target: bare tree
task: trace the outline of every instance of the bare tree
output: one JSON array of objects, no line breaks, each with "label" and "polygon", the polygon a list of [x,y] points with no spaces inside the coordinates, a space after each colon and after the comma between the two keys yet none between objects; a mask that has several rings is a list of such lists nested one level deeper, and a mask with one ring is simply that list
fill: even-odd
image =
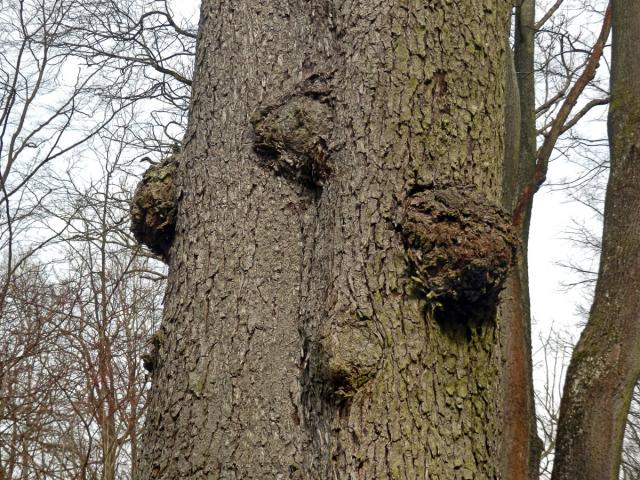
[{"label": "bare tree", "polygon": [[[539,459],[542,447],[536,433],[535,402],[532,381],[531,338],[527,246],[531,208],[534,194],[546,178],[549,161],[553,151],[564,146],[565,138],[580,121],[595,107],[606,103],[606,99],[581,100],[599,91],[596,74],[599,63],[605,48],[609,29],[608,21],[604,21],[598,39],[580,32],[575,35],[575,18],[570,19],[564,14],[573,2],[562,0],[547,2],[515,1],[514,30],[514,71],[507,76],[508,106],[506,110],[507,146],[503,173],[505,190],[502,203],[513,213],[514,223],[521,235],[522,245],[518,253],[516,271],[507,284],[506,295],[521,298],[521,306],[506,323],[503,335],[504,354],[507,362],[505,377],[505,424],[503,432],[503,444],[512,445],[511,455],[504,456],[503,475],[509,478],[537,478]],[[536,6],[543,12],[536,20]],[[572,48],[579,44],[583,49]]]},{"label": "bare tree", "polygon": [[[113,140],[103,140],[104,178],[78,191],[67,190],[66,196],[73,218],[64,220],[70,226],[60,247],[67,253],[66,264],[53,270],[40,267],[39,277],[27,276],[21,282],[12,281],[1,333],[6,340],[0,359],[3,381],[0,423],[5,429],[2,443],[5,449],[0,460],[6,478],[33,478],[46,471],[46,478],[137,478],[139,428],[144,415],[146,372],[142,370],[141,360],[160,313],[164,277],[159,263],[141,252],[130,237],[127,218],[132,176],[126,170],[131,163]],[[35,288],[37,279],[47,288],[43,291]]]},{"label": "bare tree", "polygon": [[[132,73],[114,83],[112,61],[88,62],[86,53],[72,47],[83,25],[65,23],[71,19],[80,20],[88,6],[85,2],[3,1],[0,22],[3,41],[0,47],[0,366],[0,478],[136,478],[139,427],[143,414],[145,376],[140,359],[159,312],[163,277],[150,255],[135,245],[128,231],[128,200],[132,189],[131,180],[141,167],[133,161],[142,151],[126,145],[139,145],[144,134],[140,124],[152,125],[160,120],[147,112],[137,116],[136,128],[130,117],[133,105],[152,92],[147,89],[138,94],[123,94],[125,87],[135,88]],[[101,164],[104,178],[92,180],[90,170]],[[146,79],[140,74],[137,87]]]},{"label": "bare tree", "polygon": [[569,331],[552,328],[548,332],[540,333],[539,350],[535,356],[540,360],[535,364],[536,376],[540,379],[543,387],[536,389],[536,407],[538,431],[542,441],[543,447],[540,457],[539,472],[539,478],[547,480],[551,478],[553,463],[553,457],[559,417],[559,408],[566,371],[575,341]]},{"label": "bare tree", "polygon": [[70,227],[70,237],[66,242],[69,276],[67,282],[74,293],[74,314],[68,318],[70,333],[65,350],[70,357],[69,361],[78,367],[75,377],[83,384],[81,388],[71,390],[69,401],[76,406],[84,424],[90,425],[97,436],[95,448],[99,455],[98,465],[103,479],[137,478],[139,427],[144,414],[145,375],[141,360],[150,337],[157,326],[164,286],[164,276],[159,262],[155,262],[137,248],[128,231],[129,198],[131,194],[132,162],[122,147],[124,142],[101,137],[100,145],[94,145],[100,153],[103,172],[100,179],[85,189],[69,194],[69,198],[81,207]]},{"label": "bare tree", "polygon": [[62,393],[58,385],[66,372],[55,367],[56,341],[60,333],[61,313],[65,306],[63,291],[51,283],[49,270],[44,264],[25,262],[14,273],[12,282],[6,292],[5,303],[0,330],[0,459],[0,471],[3,479],[28,478],[43,476],[50,478],[64,478],[68,474],[66,460],[65,444],[57,445],[57,436],[68,424],[60,404]]},{"label": "bare tree", "polygon": [[[85,93],[111,107],[103,121],[96,122],[82,141],[37,160],[29,167],[10,167],[22,191],[5,188],[7,272],[17,272],[30,257],[64,238],[70,270],[63,283],[69,288],[65,344],[60,349],[72,363],[82,367],[62,389],[77,419],[69,445],[74,445],[76,471],[113,478],[118,475],[117,459],[130,454],[129,465],[137,465],[136,421],[126,431],[118,430],[126,414],[136,416],[141,397],[138,387],[136,358],[144,329],[129,331],[127,325],[135,324],[141,311],[125,320],[113,312],[115,298],[135,311],[144,299],[137,297],[128,279],[132,271],[150,272],[143,260],[129,258],[131,243],[122,213],[126,200],[111,194],[126,162],[119,158],[114,162],[108,139],[118,139],[117,128],[105,130],[125,105],[150,99],[139,111],[134,129],[130,121],[117,127],[130,129],[125,141],[131,146],[167,152],[180,143],[188,108],[192,74],[191,69],[196,35],[193,27],[175,15],[166,2],[122,2],[111,0],[56,4],[65,15],[51,17],[55,22],[55,34],[39,39],[33,44],[59,53],[59,69],[72,56],[91,77],[75,91],[71,118],[97,106],[87,99],[84,109],[78,106]],[[542,5],[544,14],[536,23],[534,2],[519,2],[516,9],[516,36],[515,57],[520,125],[512,172],[504,169],[501,204],[515,211],[515,225],[526,242],[531,196],[544,180],[554,149],[563,156],[583,140],[573,135],[573,128],[594,108],[608,103],[608,96],[595,74],[606,44],[609,23],[606,15],[598,40],[573,29],[577,18],[566,15],[566,2],[561,0]],[[507,282],[505,298],[512,297],[522,303],[518,310],[505,310],[504,351],[512,363],[508,368],[515,374],[505,383],[510,384],[506,415],[504,443],[511,442],[518,451],[504,459],[503,471],[534,478],[537,460],[531,377],[526,260],[526,249],[518,253],[516,273]],[[97,148],[110,152],[104,173],[105,183],[87,185],[73,176],[55,179],[68,196],[73,189],[75,199],[59,212],[50,201],[57,193],[36,182],[41,174],[61,171],[50,167],[100,131],[106,141]],[[273,138],[257,116],[252,122],[259,156],[287,180],[297,180],[322,192],[328,169],[299,144],[284,148],[288,139]],[[310,67],[310,84],[300,83],[297,95],[324,98],[326,81],[336,72]],[[29,245],[23,232],[34,225],[50,228]],[[543,79],[543,89],[535,109],[534,74]],[[293,156],[303,156],[300,172],[288,172]],[[83,388],[92,392],[87,402],[73,394]],[[31,148],[26,142],[19,159],[26,165],[32,159],[23,153]],[[536,149],[536,136],[543,138],[542,148]],[[182,198],[186,190],[175,189],[176,198]],[[540,53],[534,65],[534,41]],[[131,156],[142,156],[141,150],[131,149]],[[37,109],[31,108],[24,118],[30,118]],[[19,13],[25,3],[13,3]],[[324,102],[335,108],[334,97]],[[326,145],[317,144],[322,157]],[[32,167],[34,174],[20,175]],[[8,292],[8,274],[3,285]],[[320,87],[314,84],[317,72]],[[53,77],[43,73],[43,81]],[[326,11],[329,19],[336,12]],[[87,285],[78,275],[90,280]],[[17,205],[11,198],[21,198]]]},{"label": "bare tree", "polygon": [[618,475],[625,423],[633,390],[640,374],[639,356],[640,334],[638,330],[637,313],[640,309],[637,281],[640,276],[640,246],[637,231],[640,220],[639,176],[640,126],[637,113],[640,105],[640,62],[635,50],[640,38],[640,4],[613,0],[613,43],[612,52],[611,105],[609,113],[609,131],[611,168],[605,205],[603,241],[597,285],[589,320],[574,351],[567,375],[561,406],[552,479],[575,478],[578,474],[587,479],[616,479]]},{"label": "bare tree", "polygon": [[63,70],[72,68],[75,60],[71,51],[57,48],[56,44],[65,34],[61,20],[82,2],[41,1],[37,0],[19,1],[9,0],[4,2],[0,17],[0,30],[4,34],[0,52],[0,131],[0,251],[6,273],[0,286],[0,313],[14,272],[29,258],[59,239],[67,226],[64,222],[49,223],[52,212],[63,202],[55,188],[59,187],[60,172],[70,168],[70,153],[76,152],[115,118],[126,105],[116,101],[103,102],[91,93],[104,72],[100,65],[75,69],[76,73],[63,74]]},{"label": "bare tree", "polygon": [[[246,2],[240,14],[233,3],[204,2],[191,115],[192,122],[176,164],[174,185],[178,211],[175,240],[161,245],[170,265],[167,303],[143,450],[143,474],[151,478],[264,478],[268,477],[313,478],[491,478],[498,476],[502,397],[498,391],[501,368],[500,323],[495,321],[496,298],[512,256],[511,239],[496,206],[502,195],[502,141],[504,93],[500,81],[506,60],[508,4],[492,2],[490,15],[478,4],[440,3],[432,10],[421,1],[403,7],[396,1],[349,3]],[[444,219],[475,218],[468,231],[488,231],[485,244],[497,248],[483,257],[494,259],[495,289],[487,285],[481,298],[458,297],[423,269],[429,249],[422,229],[442,228],[442,239],[463,227]]]}]

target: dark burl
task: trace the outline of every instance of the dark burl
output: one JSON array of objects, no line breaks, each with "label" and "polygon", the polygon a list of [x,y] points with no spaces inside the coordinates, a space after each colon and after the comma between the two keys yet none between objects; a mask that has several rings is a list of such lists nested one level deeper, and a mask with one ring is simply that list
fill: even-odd
[{"label": "dark burl", "polygon": [[173,180],[174,173],[176,168],[177,159],[174,154],[162,162],[149,168],[145,173],[135,192],[130,209],[131,221],[131,230],[138,242],[147,246],[152,252],[165,258],[174,236],[176,216],[176,195]]},{"label": "dark burl", "polygon": [[333,125],[333,114],[331,90],[331,76],[327,74],[317,74],[308,78],[295,87],[293,91],[255,113],[251,120],[254,128],[255,140],[255,149],[260,157],[262,165],[289,179],[310,187],[322,186],[331,173],[331,167],[329,163],[327,146]]},{"label": "dark burl", "polygon": [[420,189],[406,198],[401,226],[404,237],[411,278],[419,294],[425,297],[441,316],[459,321],[483,317],[487,310],[495,308],[509,270],[514,261],[517,242],[509,217],[501,208],[492,203],[472,186],[443,185],[437,186],[433,185]]}]

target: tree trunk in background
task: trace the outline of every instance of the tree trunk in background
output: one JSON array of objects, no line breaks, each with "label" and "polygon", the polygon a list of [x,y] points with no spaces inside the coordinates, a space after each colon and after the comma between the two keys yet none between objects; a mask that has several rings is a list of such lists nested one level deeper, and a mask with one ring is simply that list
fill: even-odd
[{"label": "tree trunk in background", "polygon": [[[505,479],[538,479],[541,442],[537,436],[531,353],[531,330],[527,246],[531,207],[530,201],[518,227],[520,241],[516,265],[509,276],[503,296],[503,350],[506,363],[504,382],[504,421],[503,441],[504,449],[502,472]],[[514,210],[520,193],[533,177],[536,159],[536,132],[534,69],[535,0],[516,1],[513,61],[506,74],[507,100],[503,206],[510,211]]]},{"label": "tree trunk in background", "polygon": [[[105,418],[101,426],[102,470],[101,480],[115,480],[116,476],[117,448],[118,448],[115,428],[114,416],[110,418]],[[115,415],[115,412],[109,412],[114,415]]]},{"label": "tree trunk in background", "polygon": [[173,244],[165,251],[170,267],[164,323],[158,335],[145,437],[141,453],[141,479],[387,478],[488,479],[499,478],[503,416],[501,320],[496,313],[499,294],[513,258],[515,242],[506,218],[495,205],[503,199],[504,68],[509,7],[505,1],[430,2],[401,0],[332,2],[204,0],[202,10],[190,124],[173,180],[178,207]]},{"label": "tree trunk in background", "polygon": [[[513,177],[506,180],[506,184],[513,186],[507,190],[512,193],[509,197],[511,201],[510,209],[514,208],[519,195],[527,183],[531,181],[535,171],[537,148],[534,60],[535,50],[535,0],[519,0],[515,9],[514,60],[514,65],[517,80],[520,109],[520,132],[518,158]],[[531,203],[522,225],[523,245],[525,249],[527,244]]]},{"label": "tree trunk in background", "polygon": [[637,50],[640,39],[640,2],[613,0],[613,33],[611,93],[609,129],[611,166],[605,206],[603,242],[598,280],[589,320],[574,351],[567,374],[561,406],[552,479],[614,480],[618,478],[622,441],[632,392],[640,374],[640,197],[640,62]]}]

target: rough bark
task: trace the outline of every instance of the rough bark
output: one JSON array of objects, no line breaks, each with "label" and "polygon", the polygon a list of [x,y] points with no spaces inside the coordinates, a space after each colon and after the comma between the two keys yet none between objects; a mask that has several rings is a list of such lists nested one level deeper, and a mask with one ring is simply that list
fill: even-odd
[{"label": "rough bark", "polygon": [[498,295],[508,275],[515,245],[509,223],[497,204],[502,200],[505,36],[510,4],[500,1],[431,2],[404,0],[330,2],[203,1],[190,124],[173,183],[177,205],[175,233],[166,252],[170,268],[165,315],[152,372],[153,381],[142,458],[142,478],[313,478],[368,478],[499,479],[502,393],[501,320],[497,314]]},{"label": "rough bark", "polygon": [[614,0],[612,4],[613,41],[612,54],[611,99],[609,117],[609,131],[611,166],[605,205],[602,253],[594,301],[588,322],[574,351],[567,374],[561,406],[553,475],[554,480],[572,479],[599,480],[617,479],[625,424],[632,392],[640,374],[640,294],[640,160],[640,59],[637,54],[637,46],[640,41],[640,3]]}]

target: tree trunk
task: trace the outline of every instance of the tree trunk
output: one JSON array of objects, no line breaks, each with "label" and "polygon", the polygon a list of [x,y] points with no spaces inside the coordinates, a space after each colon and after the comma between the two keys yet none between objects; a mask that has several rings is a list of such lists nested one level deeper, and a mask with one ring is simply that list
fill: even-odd
[{"label": "tree trunk", "polygon": [[[164,323],[158,336],[146,430],[141,452],[142,478],[314,478],[370,478],[488,479],[499,478],[502,392],[501,319],[497,316],[498,298],[514,258],[515,237],[498,205],[503,195],[504,64],[509,5],[504,1],[434,2],[387,0],[381,2],[203,1],[190,124],[174,173],[163,170],[153,176],[177,201],[176,227],[162,225],[161,240],[175,230],[175,238],[152,243],[168,260],[170,268]],[[153,180],[149,175],[135,196],[144,200]],[[153,213],[148,202],[142,210],[157,219],[173,216]]]},{"label": "tree trunk", "polygon": [[115,420],[113,416],[109,418],[105,418],[101,426],[102,467],[101,480],[115,480],[116,476],[117,448],[118,447],[115,429]]},{"label": "tree trunk", "polygon": [[611,94],[609,130],[611,166],[605,206],[603,241],[598,281],[589,320],[574,351],[567,374],[561,406],[553,474],[553,480],[573,479],[598,480],[617,480],[625,424],[632,392],[640,374],[640,294],[640,147],[640,59],[637,54],[637,46],[640,41],[640,3],[614,0],[612,4],[612,24],[613,32]]},{"label": "tree trunk", "polygon": [[[530,201],[517,227],[520,240],[516,264],[508,279],[503,297],[503,348],[505,361],[504,394],[504,428],[502,442],[505,450],[502,456],[502,474],[505,479],[538,479],[541,442],[537,435],[531,352],[531,330],[527,246],[531,207]],[[536,156],[535,80],[534,73],[535,0],[515,1],[514,56],[506,75],[507,97],[505,155],[503,205],[510,211],[514,211],[520,194],[534,175]]]}]

